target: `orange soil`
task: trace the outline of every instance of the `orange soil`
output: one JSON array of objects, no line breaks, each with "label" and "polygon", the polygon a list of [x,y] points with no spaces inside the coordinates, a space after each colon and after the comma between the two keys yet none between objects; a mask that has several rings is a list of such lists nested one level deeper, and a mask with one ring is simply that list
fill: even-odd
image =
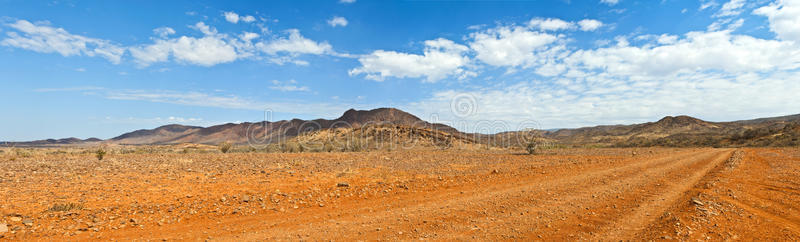
[{"label": "orange soil", "polygon": [[[99,239],[234,240],[409,239],[508,240],[512,239],[561,240],[633,239],[642,240],[712,240],[741,239],[800,240],[800,149],[641,149],[569,149],[534,156],[495,151],[413,151],[346,153],[270,154],[113,154],[99,162],[89,154],[45,154],[12,160],[7,156],[0,158],[0,224],[6,223],[11,231],[0,235],[13,240],[92,240]],[[78,203],[84,207],[67,211],[49,211],[53,204]],[[24,224],[15,218],[32,219],[30,226]]]}]

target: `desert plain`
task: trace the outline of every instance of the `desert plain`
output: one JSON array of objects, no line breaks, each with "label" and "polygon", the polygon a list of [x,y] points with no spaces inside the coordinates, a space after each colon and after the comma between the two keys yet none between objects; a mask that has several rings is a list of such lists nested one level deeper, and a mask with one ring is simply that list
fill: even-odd
[{"label": "desert plain", "polygon": [[426,149],[354,152],[281,153],[238,152],[223,153],[210,146],[188,150],[179,146],[138,146],[112,149],[99,161],[91,148],[4,148],[0,159],[0,240],[48,241],[55,240],[195,240],[222,241],[285,240],[661,240],[800,240],[800,148],[558,148],[532,155],[514,149]]}]

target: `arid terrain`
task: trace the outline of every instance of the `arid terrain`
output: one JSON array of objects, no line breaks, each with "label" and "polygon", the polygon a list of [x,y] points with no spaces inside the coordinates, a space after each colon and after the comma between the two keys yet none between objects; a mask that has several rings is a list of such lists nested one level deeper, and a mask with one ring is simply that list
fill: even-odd
[{"label": "arid terrain", "polygon": [[211,147],[192,149],[168,146],[139,146],[132,150],[112,149],[99,161],[92,150],[75,148],[5,149],[0,154],[0,236],[5,240],[97,240],[163,239],[168,240],[313,240],[331,239],[350,240],[399,239],[568,240],[623,239],[652,240],[724,240],[733,239],[800,240],[800,148],[649,148],[555,149],[529,156],[521,150],[491,149],[482,150],[434,149],[359,152],[277,153],[242,152],[223,154]]}]

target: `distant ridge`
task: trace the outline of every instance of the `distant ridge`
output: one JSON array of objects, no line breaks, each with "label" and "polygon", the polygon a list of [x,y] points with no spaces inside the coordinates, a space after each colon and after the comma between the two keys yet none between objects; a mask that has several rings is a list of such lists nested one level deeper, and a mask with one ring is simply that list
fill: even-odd
[{"label": "distant ridge", "polygon": [[[94,138],[83,140],[75,138],[41,140],[26,142],[9,142],[8,146],[45,146],[95,144],[105,143],[129,145],[174,144],[186,143],[207,144],[217,144],[221,142],[244,144],[251,142],[250,138],[257,137],[256,142],[270,143],[289,139],[305,133],[327,129],[358,128],[364,125],[396,125],[399,130],[409,130],[403,127],[421,128],[437,132],[443,132],[468,142],[494,143],[498,140],[508,140],[521,135],[525,131],[512,131],[495,134],[479,134],[463,133],[447,125],[427,122],[414,115],[395,108],[379,108],[370,110],[361,110],[349,109],[336,119],[329,120],[325,119],[305,120],[297,119],[255,123],[249,122],[236,124],[232,123],[203,127],[172,124],[150,129],[144,129],[126,133],[105,141]],[[539,130],[536,133],[554,142],[571,145],[596,144],[611,146],[793,146],[800,145],[800,114],[785,116],[726,122],[710,122],[688,116],[667,116],[655,122],[629,125],[605,125],[572,129]]]}]

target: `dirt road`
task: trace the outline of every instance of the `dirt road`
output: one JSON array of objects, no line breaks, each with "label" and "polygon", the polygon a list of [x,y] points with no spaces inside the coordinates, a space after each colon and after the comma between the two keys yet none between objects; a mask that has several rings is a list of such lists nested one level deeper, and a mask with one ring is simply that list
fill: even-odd
[{"label": "dirt road", "polygon": [[[741,176],[736,172],[747,172],[752,180],[769,179],[769,167],[761,167],[760,173],[741,168],[758,165],[760,150],[706,149],[640,149],[568,150],[554,154],[531,156],[510,154],[444,153],[440,151],[349,154],[343,156],[326,154],[255,157],[226,157],[259,160],[268,158],[299,163],[287,168],[285,164],[257,172],[229,172],[230,177],[217,173],[213,182],[204,183],[202,178],[176,178],[199,181],[188,190],[161,185],[159,205],[111,216],[101,211],[92,215],[107,224],[128,224],[77,234],[66,231],[66,235],[78,239],[130,239],[134,238],[236,240],[357,239],[541,239],[545,240],[676,239],[719,239],[764,237],[776,239],[798,239],[799,217],[790,213],[798,208],[796,176],[798,155],[776,154],[787,163],[773,170],[783,175],[784,186],[772,187],[789,195],[752,199],[778,200],[784,212],[764,213],[764,209],[748,205],[750,201],[727,196],[714,196],[719,202],[713,201],[701,191],[725,190],[738,185],[739,181],[716,182],[722,178]],[[743,215],[732,210],[722,215],[707,212],[724,203],[757,214],[752,224],[768,230],[776,224],[780,225],[771,233],[755,233],[738,229],[734,216]],[[257,162],[242,162],[235,169],[250,170]],[[35,233],[26,233],[18,238],[49,238],[45,234],[40,237]],[[141,194],[139,200],[152,194]],[[306,163],[297,160],[315,160]]]}]

